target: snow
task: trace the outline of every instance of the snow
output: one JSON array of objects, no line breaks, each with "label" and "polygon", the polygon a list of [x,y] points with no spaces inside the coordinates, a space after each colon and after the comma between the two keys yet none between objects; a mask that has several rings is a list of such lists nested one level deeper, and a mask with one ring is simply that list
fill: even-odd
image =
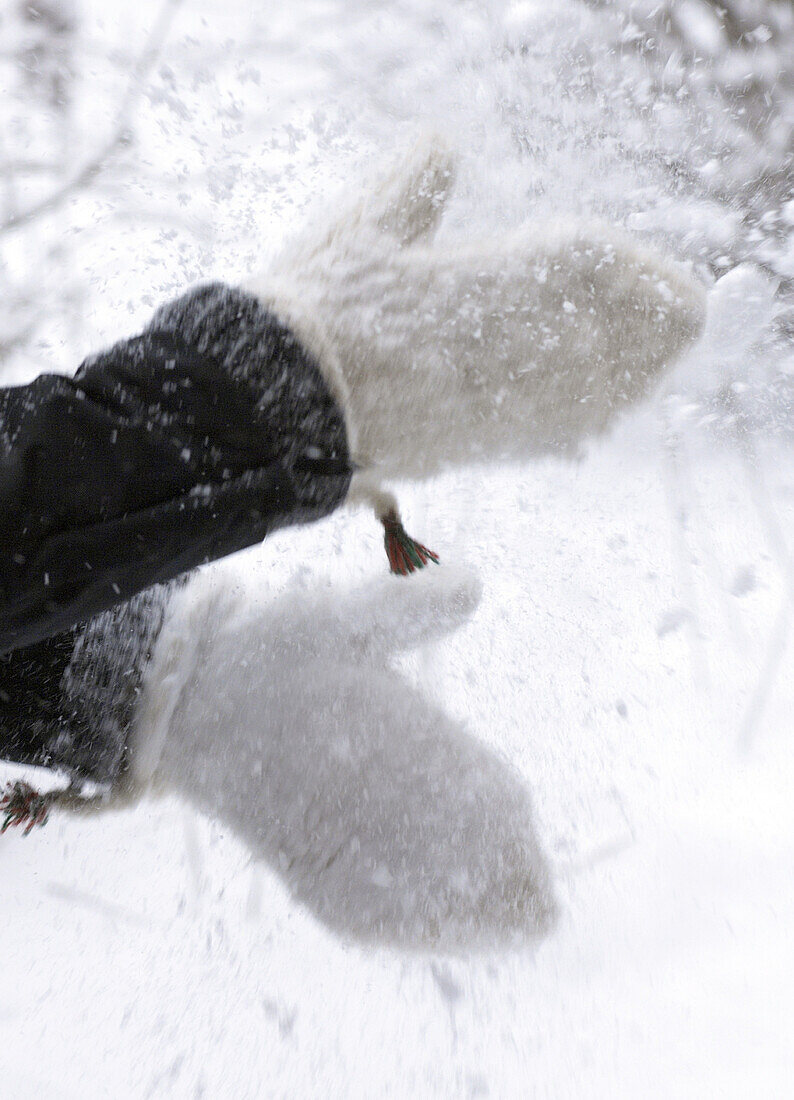
[{"label": "snow", "polygon": [[[4,839],[6,875],[3,1027],[15,1043],[4,1046],[3,1065],[28,1086],[59,1095],[273,1095],[522,1095],[531,1080],[538,1095],[560,1096],[784,1094],[792,1000],[791,763],[787,750],[790,677],[779,676],[749,755],[736,752],[739,721],[755,684],[758,660],[783,588],[777,568],[756,552],[761,537],[735,459],[697,454],[699,496],[686,557],[713,538],[708,569],[694,565],[701,616],[658,638],[656,624],[681,596],[674,572],[687,566],[670,552],[664,468],[635,438],[622,438],[576,469],[545,461],[529,471],[483,477],[477,528],[472,528],[467,483],[444,486],[450,499],[434,526],[438,546],[470,561],[503,533],[509,515],[516,544],[487,578],[480,609],[465,629],[427,647],[410,673],[531,784],[563,914],[556,931],[538,948],[443,959],[344,943],[290,899],[277,874],[251,859],[247,845],[221,820],[197,817],[171,796],[97,818],[58,818],[25,840]],[[297,612],[331,600],[344,572],[373,576],[381,563],[376,536],[363,516],[278,538],[239,569],[265,586],[284,586]],[[366,547],[365,561],[308,567],[323,545]],[[752,560],[757,586],[738,598],[727,588]],[[783,517],[792,518],[785,474],[775,485]]]},{"label": "snow", "polygon": [[[399,487],[408,529],[441,554],[443,563],[406,596],[409,621],[442,624],[425,609],[451,591],[467,594],[445,633],[368,671],[350,630],[403,582],[386,576],[380,533],[367,513],[339,514],[309,529],[285,531],[200,579],[184,610],[204,615],[218,592],[224,630],[193,633],[194,657],[175,663],[159,726],[193,739],[192,769],[211,769],[202,813],[195,792],[168,790],[99,814],[56,814],[44,830],[0,837],[4,881],[0,1019],[1,1090],[57,1097],[464,1096],[470,1097],[786,1097],[794,1066],[790,1037],[794,1008],[794,818],[790,753],[793,482],[790,445],[790,179],[780,134],[790,122],[791,15],[785,5],[731,4],[752,39],[733,41],[704,3],[683,4],[677,28],[663,18],[672,5],[480,4],[319,0],[273,14],[240,2],[183,4],[136,115],[137,155],[49,218],[2,240],[15,295],[35,286],[49,306],[40,328],[6,360],[4,382],[76,365],[81,355],[141,326],[155,304],[199,277],[233,278],[260,267],[315,202],[429,125],[449,132],[467,153],[443,235],[477,233],[567,214],[614,219],[691,263],[712,287],[705,343],[669,377],[658,397],[571,463],[548,458]],[[295,751],[293,721],[313,730],[333,708],[340,662],[358,699],[353,736],[366,749],[366,720],[391,705],[381,736],[397,739],[403,718],[416,716],[404,739],[433,714],[443,736],[488,755],[494,781],[531,794],[531,833],[550,867],[559,913],[554,930],[525,944],[449,953],[359,942],[323,924],[311,877],[290,880],[290,858],[251,833],[273,807],[263,777],[269,753]],[[122,80],[109,58],[140,47],[158,8],[82,2],[73,112],[91,122],[75,152],[90,153],[109,130]],[[236,761],[202,739],[211,703],[222,711],[235,698],[223,728],[254,755],[236,787]],[[383,604],[382,638],[405,637],[406,613]],[[338,878],[332,897],[337,917],[356,896]],[[216,801],[243,791],[243,823]],[[295,651],[267,645],[304,623]],[[389,892],[392,872],[374,866],[371,887]],[[737,106],[729,90],[754,85],[761,91]],[[406,795],[421,823],[422,782]],[[754,125],[764,95],[775,125]],[[305,624],[338,622],[328,638]],[[442,801],[461,813],[452,784]]]}]

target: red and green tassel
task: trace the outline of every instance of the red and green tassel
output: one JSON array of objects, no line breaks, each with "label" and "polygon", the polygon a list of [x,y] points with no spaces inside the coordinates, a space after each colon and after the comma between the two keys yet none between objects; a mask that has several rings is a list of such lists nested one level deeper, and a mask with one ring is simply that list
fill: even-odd
[{"label": "red and green tassel", "polygon": [[439,563],[438,555],[408,535],[396,511],[391,511],[381,518],[384,528],[384,544],[392,573],[404,576],[423,568],[430,562]]},{"label": "red and green tassel", "polygon": [[0,799],[0,815],[5,814],[0,833],[4,833],[8,828],[24,825],[24,835],[28,835],[35,826],[43,826],[48,821],[50,806],[54,797],[49,794],[41,794],[22,781],[17,781],[7,787]]}]

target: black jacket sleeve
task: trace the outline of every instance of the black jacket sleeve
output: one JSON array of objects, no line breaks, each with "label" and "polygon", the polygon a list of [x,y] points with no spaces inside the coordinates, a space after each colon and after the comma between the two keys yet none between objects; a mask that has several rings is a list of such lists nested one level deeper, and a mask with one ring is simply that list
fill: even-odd
[{"label": "black jacket sleeve", "polygon": [[167,581],[193,567],[249,546],[277,527],[309,518],[296,498],[295,479],[334,477],[346,490],[350,476],[346,456],[326,462],[315,455],[289,464],[258,424],[256,390],[220,369],[216,359],[185,343],[176,333],[162,332],[138,337],[83,365],[74,378],[45,374],[28,385],[0,390],[0,654],[45,639],[114,606],[154,583]]}]

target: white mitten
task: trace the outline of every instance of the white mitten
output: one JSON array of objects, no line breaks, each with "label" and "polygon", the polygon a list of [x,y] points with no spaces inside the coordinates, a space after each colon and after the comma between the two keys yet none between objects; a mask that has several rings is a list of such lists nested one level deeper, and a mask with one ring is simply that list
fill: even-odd
[{"label": "white mitten", "polygon": [[524,941],[549,929],[555,909],[545,862],[536,838],[529,794],[513,771],[388,664],[392,654],[453,630],[470,616],[479,600],[479,583],[470,575],[442,568],[407,582],[387,577],[348,593],[292,592],[270,605],[252,608],[230,601],[221,581],[210,573],[183,594],[160,639],[147,674],[132,759],[139,778],[178,792],[202,811],[225,822],[282,877],[296,897],[339,934],[361,940],[451,950]]},{"label": "white mitten", "polygon": [[561,222],[457,241],[431,239],[454,181],[454,157],[436,138],[420,145],[409,158],[328,225],[314,225],[286,248],[271,270],[247,287],[287,321],[314,355],[343,410],[355,453],[364,467],[358,480],[371,490],[379,479],[428,477],[446,466],[569,449],[585,436],[604,430],[619,410],[645,396],[659,376],[701,332],[704,315],[704,289],[681,266],[608,225]]}]

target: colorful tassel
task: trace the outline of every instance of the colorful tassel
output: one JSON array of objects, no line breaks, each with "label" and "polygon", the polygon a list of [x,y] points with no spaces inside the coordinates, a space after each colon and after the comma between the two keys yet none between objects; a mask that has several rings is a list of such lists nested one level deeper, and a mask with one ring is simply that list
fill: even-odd
[{"label": "colorful tassel", "polygon": [[381,518],[385,530],[384,543],[392,573],[404,576],[425,567],[430,562],[439,563],[438,555],[409,536],[405,530],[396,512],[392,511]]},{"label": "colorful tassel", "polygon": [[26,824],[23,835],[28,835],[35,826],[43,826],[48,821],[52,795],[40,794],[23,781],[17,781],[9,786],[0,799],[0,813],[6,814],[0,830],[0,834],[5,832],[8,828]]}]

